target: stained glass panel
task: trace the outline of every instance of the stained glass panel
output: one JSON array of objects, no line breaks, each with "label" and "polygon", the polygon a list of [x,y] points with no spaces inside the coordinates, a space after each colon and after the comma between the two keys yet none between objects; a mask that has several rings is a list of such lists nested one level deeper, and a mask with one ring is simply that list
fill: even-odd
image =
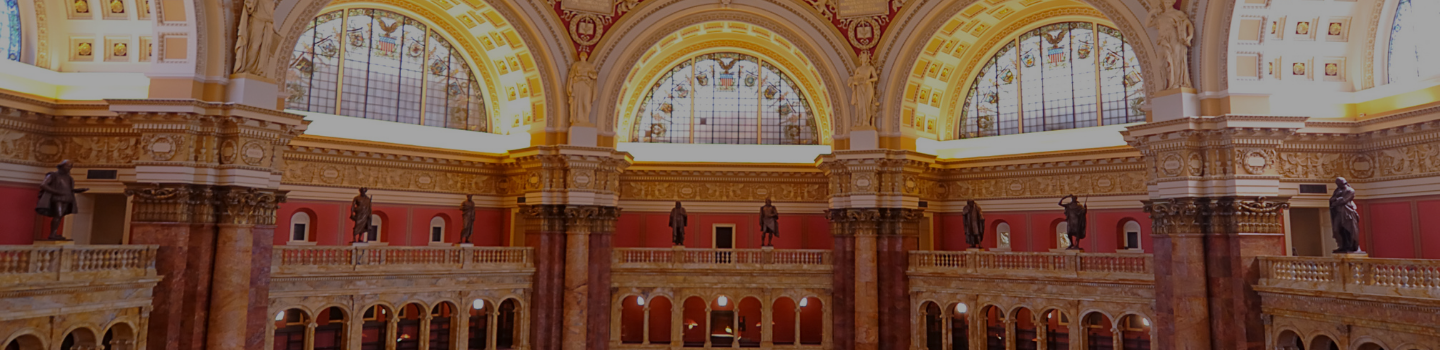
[{"label": "stained glass panel", "polygon": [[[1106,26],[1084,22],[1065,22],[1047,25],[1019,35],[999,50],[978,73],[966,98],[960,117],[958,137],[964,138],[1066,129],[1144,121],[1144,115],[1137,109],[1143,102],[1143,87],[1138,62],[1133,51],[1116,30]],[[1102,116],[1097,116],[1097,106],[1103,107]]]},{"label": "stained glass panel", "polygon": [[286,85],[288,93],[287,108],[397,122],[481,131],[489,130],[481,89],[467,62],[451,43],[419,21],[390,11],[371,9],[350,9],[321,14],[308,24],[295,49],[294,60],[289,69]]},{"label": "stained glass panel", "polygon": [[722,52],[701,55],[679,63],[654,84],[638,109],[631,139],[641,142],[672,143],[744,144],[817,144],[818,140],[811,107],[795,83],[775,66],[750,55],[730,52]]},{"label": "stained glass panel", "polygon": [[1440,60],[1440,36],[1433,35],[1440,31],[1440,21],[1435,21],[1434,18],[1440,18],[1440,2],[1426,1],[1400,0],[1397,4],[1392,26],[1388,51],[1387,71],[1390,83],[1406,82],[1422,80],[1440,74],[1440,68],[1434,63]]},{"label": "stained glass panel", "polygon": [[21,33],[21,25],[20,12],[17,0],[3,0],[3,6],[0,6],[0,52],[3,52],[8,60],[15,61],[20,61],[21,59],[23,37]]}]

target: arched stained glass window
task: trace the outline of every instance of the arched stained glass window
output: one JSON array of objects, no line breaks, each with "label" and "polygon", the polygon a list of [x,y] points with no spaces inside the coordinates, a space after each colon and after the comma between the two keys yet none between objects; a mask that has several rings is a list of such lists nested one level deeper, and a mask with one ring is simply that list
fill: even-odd
[{"label": "arched stained glass window", "polygon": [[958,138],[966,138],[1067,129],[1145,121],[1144,113],[1139,108],[1145,100],[1137,55],[1118,30],[1099,24],[1084,22],[1065,22],[1052,24],[1021,34],[1000,48],[974,79],[960,116]]},{"label": "arched stained glass window", "polygon": [[793,80],[771,63],[746,54],[724,52],[701,55],[677,64],[652,87],[640,106],[632,132],[632,139],[640,142],[728,144],[818,144],[816,126],[810,104]]},{"label": "arched stained glass window", "polygon": [[407,123],[487,132],[488,124],[480,85],[459,50],[447,40],[417,20],[389,11],[373,9],[346,9],[321,14],[308,24],[296,46],[286,85],[288,93],[287,108],[292,109]]},{"label": "arched stained glass window", "polygon": [[1440,32],[1440,21],[1434,20],[1440,17],[1440,2],[1429,0],[1400,0],[1397,4],[1390,36],[1387,70],[1389,82],[1394,83],[1422,80],[1440,74],[1440,67],[1435,63],[1440,62],[1440,36],[1434,35]]},{"label": "arched stained glass window", "polygon": [[16,61],[21,61],[21,54],[23,38],[20,11],[18,0],[0,0],[4,2],[0,6],[0,52],[3,52],[7,60]]}]

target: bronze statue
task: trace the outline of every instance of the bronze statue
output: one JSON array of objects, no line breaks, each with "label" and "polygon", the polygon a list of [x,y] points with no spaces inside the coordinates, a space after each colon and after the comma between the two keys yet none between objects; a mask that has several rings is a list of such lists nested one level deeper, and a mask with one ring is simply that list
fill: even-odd
[{"label": "bronze statue", "polygon": [[765,204],[760,210],[761,245],[764,246],[773,246],[773,238],[778,237],[779,227],[779,220],[778,211],[776,207],[772,205],[771,200],[767,198]]},{"label": "bronze statue", "polygon": [[[1086,232],[1086,215],[1088,211],[1087,205],[1080,203],[1078,197],[1073,194],[1061,198],[1059,205],[1065,208],[1067,228],[1066,234],[1070,241],[1069,245],[1066,249],[1078,250],[1082,248],[1079,245],[1079,240],[1085,238]],[[1064,202],[1066,198],[1070,199],[1069,203]]]},{"label": "bronze statue", "polygon": [[685,228],[688,223],[687,213],[678,200],[675,205],[670,214],[669,225],[672,229],[672,241],[677,246],[683,246],[684,242]]},{"label": "bronze statue", "polygon": [[74,188],[74,180],[70,174],[73,165],[70,160],[64,160],[56,166],[57,170],[46,174],[40,186],[40,192],[35,211],[39,215],[52,217],[51,230],[47,240],[67,240],[64,236],[59,234],[59,229],[64,216],[77,213],[75,194],[86,192],[89,188]]},{"label": "bronze statue", "polygon": [[352,243],[361,243],[366,242],[366,235],[371,232],[372,198],[366,195],[368,188],[363,187],[359,189],[359,194],[352,200],[351,213],[350,218],[355,224],[353,232]]},{"label": "bronze statue", "polygon": [[1342,177],[1337,177],[1335,181],[1337,186],[1329,202],[1333,234],[1338,247],[1332,253],[1354,253],[1360,250],[1358,243],[1358,215],[1357,208],[1353,201],[1355,193],[1354,189],[1348,185],[1347,180]]},{"label": "bronze statue", "polygon": [[466,199],[462,204],[460,208],[462,220],[462,228],[460,234],[460,243],[472,243],[470,240],[473,233],[473,225],[475,218],[475,205],[472,199],[473,195],[467,194]]},{"label": "bronze statue", "polygon": [[961,211],[963,220],[964,232],[967,244],[972,249],[976,249],[981,248],[981,244],[983,240],[985,221],[982,210],[978,204],[973,200],[968,200],[965,206]]}]

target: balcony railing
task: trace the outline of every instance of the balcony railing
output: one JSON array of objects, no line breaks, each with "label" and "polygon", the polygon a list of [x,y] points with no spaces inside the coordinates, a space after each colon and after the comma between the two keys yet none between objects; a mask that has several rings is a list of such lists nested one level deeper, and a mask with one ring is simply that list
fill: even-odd
[{"label": "balcony railing", "polygon": [[790,269],[823,270],[831,269],[830,250],[753,249],[688,249],[660,248],[616,248],[613,253],[612,257],[615,268],[649,268],[734,269]]},{"label": "balcony railing", "polygon": [[0,285],[65,281],[78,281],[155,276],[155,259],[158,246],[150,245],[94,245],[92,246],[0,246]]},{"label": "balcony railing", "polygon": [[1153,256],[1148,254],[1065,253],[1029,252],[950,251],[910,251],[909,270],[913,273],[953,273],[1023,275],[1109,279],[1132,279],[1153,280]]},{"label": "balcony railing", "polygon": [[1260,286],[1335,292],[1345,292],[1361,294],[1440,299],[1440,260],[1314,257],[1260,257],[1261,269]]},{"label": "balcony railing", "polygon": [[276,246],[272,258],[272,274],[290,274],[348,272],[398,272],[447,270],[452,271],[483,270],[508,270],[533,268],[532,248],[526,247],[386,247],[364,246]]}]

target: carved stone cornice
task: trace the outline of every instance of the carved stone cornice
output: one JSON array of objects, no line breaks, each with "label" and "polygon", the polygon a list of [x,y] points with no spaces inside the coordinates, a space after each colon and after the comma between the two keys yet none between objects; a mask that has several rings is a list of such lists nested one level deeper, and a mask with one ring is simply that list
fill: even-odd
[{"label": "carved stone cornice", "polygon": [[620,184],[620,174],[633,162],[633,158],[627,153],[608,148],[565,146],[539,146],[511,151],[511,159],[506,165],[518,169],[518,189],[527,197],[545,204],[589,205],[612,206],[618,203]]},{"label": "carved stone cornice", "polygon": [[219,215],[217,223],[239,225],[275,225],[275,214],[279,204],[285,202],[288,191],[262,190],[253,188],[232,187],[217,188],[217,194],[215,204]]},{"label": "carved stone cornice", "polygon": [[1212,198],[1208,197],[1185,197],[1144,201],[1144,211],[1148,213],[1152,220],[1152,229],[1154,233],[1167,235],[1188,234],[1284,233],[1283,212],[1289,205],[1284,197],[1278,200],[1268,200],[1264,197],[1254,198],[1241,198],[1225,196]]},{"label": "carved stone cornice", "polygon": [[925,190],[926,183],[921,177],[928,177],[935,163],[934,156],[907,151],[883,150],[867,150],[863,151],[840,151],[817,158],[817,165],[830,179],[830,197],[832,207],[840,208],[853,207],[861,208],[868,207],[886,208],[916,207],[919,199]]}]

